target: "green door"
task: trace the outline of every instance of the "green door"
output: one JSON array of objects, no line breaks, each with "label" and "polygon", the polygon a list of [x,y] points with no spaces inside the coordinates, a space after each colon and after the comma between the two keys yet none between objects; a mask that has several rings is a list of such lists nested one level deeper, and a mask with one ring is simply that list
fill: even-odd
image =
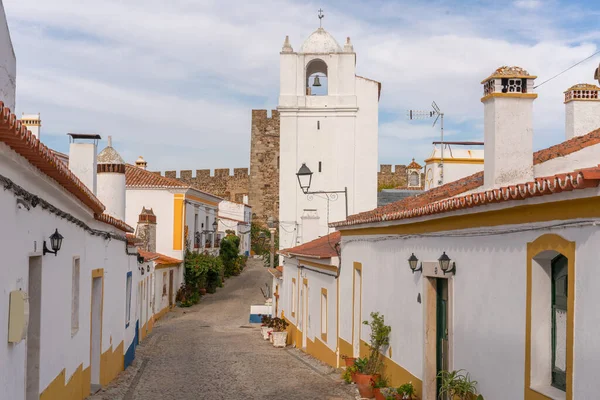
[{"label": "green door", "polygon": [[[436,376],[441,371],[448,371],[448,279],[436,279],[437,304],[436,309]],[[437,382],[437,393],[439,397],[441,381],[438,377]]]},{"label": "green door", "polygon": [[564,391],[566,391],[566,343],[567,321],[568,276],[568,259],[561,254],[552,260],[552,386]]}]

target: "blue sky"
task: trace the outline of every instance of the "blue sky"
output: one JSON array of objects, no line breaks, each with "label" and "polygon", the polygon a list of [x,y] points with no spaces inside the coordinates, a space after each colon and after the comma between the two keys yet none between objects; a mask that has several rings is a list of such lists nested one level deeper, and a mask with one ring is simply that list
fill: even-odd
[{"label": "blue sky", "polygon": [[[51,147],[65,152],[68,147],[67,132],[90,132],[113,136],[114,145],[129,163],[143,154],[152,170],[248,167],[251,109],[275,109],[279,87],[279,52],[286,34],[296,50],[318,25],[316,9],[325,9],[324,27],[341,43],[350,35],[357,55],[357,74],[383,82],[380,106],[379,163],[400,164],[426,159],[440,131],[429,122],[415,123],[406,120],[407,109],[428,109],[434,99],[446,113],[447,140],[483,140],[480,81],[501,65],[519,65],[538,77],[538,83],[596,52],[600,46],[600,5],[590,1],[523,0],[485,1],[395,1],[359,0],[310,2],[286,0],[225,1],[209,0],[105,0],[101,2],[85,0],[3,0],[17,57],[17,113],[42,113],[42,140]],[[534,110],[534,148],[539,149],[564,140],[563,91],[577,82],[593,83],[593,72],[600,62],[600,55],[539,88]]]}]

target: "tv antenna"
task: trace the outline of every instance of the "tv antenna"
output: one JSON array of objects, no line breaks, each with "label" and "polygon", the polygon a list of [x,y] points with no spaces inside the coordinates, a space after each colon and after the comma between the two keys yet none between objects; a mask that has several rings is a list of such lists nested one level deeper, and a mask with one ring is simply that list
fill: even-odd
[{"label": "tv antenna", "polygon": [[439,167],[440,171],[440,178],[438,181],[438,185],[442,185],[444,178],[444,169],[443,171],[444,163],[444,114],[438,106],[434,100],[431,105],[433,109],[429,111],[417,110],[408,110],[408,116],[410,120],[421,120],[436,117],[432,125],[434,128],[439,119],[441,123],[441,154]]}]

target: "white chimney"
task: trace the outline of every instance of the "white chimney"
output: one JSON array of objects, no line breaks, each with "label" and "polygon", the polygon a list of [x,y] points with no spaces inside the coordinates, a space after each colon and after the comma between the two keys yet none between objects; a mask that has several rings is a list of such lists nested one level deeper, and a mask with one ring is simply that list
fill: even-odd
[{"label": "white chimney", "polygon": [[21,119],[21,123],[26,126],[29,131],[39,140],[41,140],[40,132],[41,130],[41,123],[40,114],[24,114],[23,112]]},{"label": "white chimney", "polygon": [[584,135],[596,129],[600,128],[600,87],[590,84],[577,84],[565,91],[565,125],[566,139],[568,140],[574,137]]},{"label": "white chimney", "polygon": [[144,170],[148,169],[147,168],[147,162],[144,160],[142,156],[139,156],[135,163],[136,167],[140,168]]},{"label": "white chimney", "polygon": [[112,139],[109,135],[107,147],[98,154],[97,161],[97,195],[99,199],[106,207],[105,213],[123,221],[125,220],[126,202],[125,162],[119,154],[112,146]]},{"label": "white chimney", "polygon": [[481,100],[484,104],[484,185],[486,189],[526,182],[533,180],[533,102],[537,97],[533,90],[535,76],[531,76],[523,68],[503,66],[499,68],[489,77],[482,81],[484,88],[484,95]]},{"label": "white chimney", "polygon": [[69,133],[70,138],[69,159],[69,168],[96,196],[97,192],[97,147],[98,141],[102,138],[98,134],[83,134]]}]

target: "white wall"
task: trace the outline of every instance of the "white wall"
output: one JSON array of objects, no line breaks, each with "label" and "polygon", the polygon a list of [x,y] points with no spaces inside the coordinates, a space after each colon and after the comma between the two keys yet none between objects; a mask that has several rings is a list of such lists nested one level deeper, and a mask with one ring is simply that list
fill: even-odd
[{"label": "white wall", "polygon": [[0,101],[4,102],[4,104],[14,112],[15,110],[16,73],[16,59],[11,40],[4,8],[1,0],[0,1],[0,72]]},{"label": "white wall", "polygon": [[75,142],[70,143],[69,156],[69,168],[79,179],[86,186],[95,194],[97,193],[97,145],[94,143],[84,143]]},{"label": "white wall", "polygon": [[565,104],[565,139],[567,140],[577,136],[581,136],[599,128],[600,128],[600,99],[598,100],[574,100],[570,101]]},{"label": "white wall", "polygon": [[123,221],[126,219],[126,201],[125,178],[125,173],[114,173],[104,172],[97,174],[97,197],[106,207],[105,213]]},{"label": "white wall", "polygon": [[[436,261],[444,250],[456,263],[458,272],[453,279],[453,364],[451,368],[468,370],[477,381],[480,392],[487,398],[523,398],[524,376],[527,243],[546,233],[555,233],[566,239],[577,243],[576,256],[575,364],[575,385],[574,398],[593,398],[597,392],[595,381],[595,358],[590,354],[600,354],[600,342],[593,333],[600,324],[600,316],[590,304],[597,304],[600,299],[595,283],[598,279],[598,272],[593,268],[585,268],[595,262],[600,233],[597,227],[589,226],[582,228],[550,229],[507,235],[465,237],[449,237],[441,234],[435,237],[387,238],[377,236],[359,237],[343,237],[342,254],[341,299],[352,299],[352,282],[353,262],[361,262],[363,274],[362,316],[376,310],[384,314],[386,323],[392,326],[390,346],[394,349],[392,360],[419,378],[423,377],[424,302],[417,303],[417,294],[423,295],[423,277],[421,273],[412,274],[406,261],[413,251],[420,261]],[[352,301],[341,301],[340,336],[351,344]],[[368,329],[363,326],[361,339],[368,342]]]},{"label": "white wall", "polygon": [[[115,239],[108,240],[101,236],[92,236],[75,225],[44,210],[39,205],[29,210],[18,208],[13,194],[9,191],[0,191],[0,219],[4,228],[0,230],[0,250],[6,257],[6,268],[0,269],[0,326],[6,327],[8,323],[8,292],[17,289],[28,291],[29,256],[40,255],[43,243],[57,228],[64,237],[61,249],[56,256],[49,254],[42,256],[42,274],[40,392],[56,378],[64,367],[68,380],[81,363],[84,369],[90,365],[90,313],[92,269],[104,268],[103,338],[101,351],[106,352],[112,345],[114,350],[123,340],[124,352],[133,339],[135,323],[125,330],[125,285],[127,271],[133,271],[135,285],[136,257],[126,255],[126,242]],[[0,142],[0,173],[25,189],[85,222],[93,228],[125,235],[112,227],[95,221],[91,212],[71,195]],[[7,329],[0,329],[0,393],[11,399],[24,398],[26,340],[14,345],[7,343]],[[72,336],[71,327],[72,257],[80,257],[79,326],[79,330]]]}]

